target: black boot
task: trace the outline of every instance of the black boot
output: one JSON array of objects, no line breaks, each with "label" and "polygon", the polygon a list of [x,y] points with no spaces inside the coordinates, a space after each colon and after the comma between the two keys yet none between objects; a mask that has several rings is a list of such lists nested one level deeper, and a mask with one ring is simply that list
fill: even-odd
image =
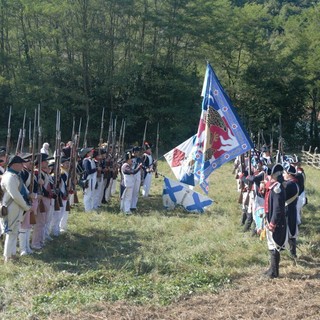
[{"label": "black boot", "polygon": [[290,253],[291,257],[295,258],[293,259],[297,258],[296,251],[296,238],[289,238],[289,239],[288,243],[289,241]]},{"label": "black boot", "polygon": [[252,223],[253,219],[252,213],[247,213],[246,222],[245,220],[244,230],[242,231],[246,232],[249,231]]},{"label": "black boot", "polygon": [[280,256],[280,252],[277,250],[273,250],[275,251],[276,263],[276,274],[278,278],[279,276],[279,272]]},{"label": "black boot", "polygon": [[242,209],[242,212],[241,225],[244,225],[247,218],[247,209]]},{"label": "black boot", "polygon": [[280,261],[280,254],[277,250],[273,249],[275,250],[270,250],[271,264],[270,268],[269,269],[266,273],[266,276],[269,278],[274,279],[272,278],[277,278],[279,274],[278,269],[279,271],[279,265],[277,261],[281,262]]}]

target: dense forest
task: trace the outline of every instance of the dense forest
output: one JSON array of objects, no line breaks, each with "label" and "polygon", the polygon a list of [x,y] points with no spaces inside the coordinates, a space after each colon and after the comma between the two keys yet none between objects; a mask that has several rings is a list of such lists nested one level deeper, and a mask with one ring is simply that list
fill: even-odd
[{"label": "dense forest", "polygon": [[[126,133],[125,140],[128,145],[142,142],[144,127],[148,120],[147,139],[154,143],[158,121],[160,126],[161,149],[166,150],[182,142],[196,132],[201,110],[201,89],[207,61],[210,62],[248,131],[257,139],[259,132],[263,132],[266,141],[273,137],[276,142],[281,131],[288,148],[306,145],[319,146],[320,74],[320,2],[316,0],[259,0],[85,0],[0,0],[0,131],[2,144],[6,139],[9,110],[12,106],[12,140],[16,142],[23,120],[24,109],[27,114],[27,125],[33,118],[34,110],[41,104],[43,138],[54,145],[56,109],[61,111],[62,141],[71,139],[73,119],[77,125],[82,118],[82,131],[89,116],[88,135],[88,145],[98,145],[102,111],[105,107],[105,139],[107,135],[110,114],[118,118],[118,129],[122,118],[126,120]],[[282,129],[278,128],[281,117]]]}]

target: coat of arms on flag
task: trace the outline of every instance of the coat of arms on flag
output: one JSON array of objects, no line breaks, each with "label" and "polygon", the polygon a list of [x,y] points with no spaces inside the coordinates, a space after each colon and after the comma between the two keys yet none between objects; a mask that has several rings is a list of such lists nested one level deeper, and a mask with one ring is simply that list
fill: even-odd
[{"label": "coat of arms on flag", "polygon": [[195,162],[194,171],[195,177],[199,180],[201,185],[205,192],[208,192],[206,181],[209,176],[212,172],[223,164],[251,149],[253,144],[238,118],[236,113],[228,97],[224,91],[210,64],[208,63],[202,91],[203,100],[202,105],[202,111],[199,123],[195,146],[194,158]]}]

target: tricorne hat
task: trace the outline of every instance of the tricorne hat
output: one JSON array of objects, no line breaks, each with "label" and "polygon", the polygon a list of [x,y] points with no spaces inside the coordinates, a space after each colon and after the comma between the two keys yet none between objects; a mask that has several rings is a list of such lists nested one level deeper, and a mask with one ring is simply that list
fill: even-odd
[{"label": "tricorne hat", "polygon": [[279,163],[278,163],[274,165],[271,170],[271,175],[275,175],[278,176],[282,174],[284,170],[283,166]]},{"label": "tricorne hat", "polygon": [[297,171],[295,167],[293,165],[289,165],[288,168],[285,169],[285,170],[288,174],[295,175],[296,175]]},{"label": "tricorne hat", "polygon": [[83,148],[79,151],[79,155],[82,159],[83,158],[91,151],[95,149],[91,147],[89,148]]},{"label": "tricorne hat", "polygon": [[38,165],[39,161],[39,157],[40,159],[41,162],[48,161],[54,159],[53,157],[49,157],[47,154],[43,153],[36,155],[35,165]]},{"label": "tricorne hat", "polygon": [[9,159],[8,164],[9,167],[14,164],[17,163],[22,163],[29,162],[25,160],[19,156],[15,155],[13,157],[12,155]]}]

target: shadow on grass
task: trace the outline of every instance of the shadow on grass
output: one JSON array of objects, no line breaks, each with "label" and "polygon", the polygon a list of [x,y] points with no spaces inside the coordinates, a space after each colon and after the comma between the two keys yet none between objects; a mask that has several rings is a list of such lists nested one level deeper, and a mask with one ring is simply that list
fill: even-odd
[{"label": "shadow on grass", "polygon": [[319,234],[320,232],[320,214],[319,216],[320,211],[320,207],[311,205],[308,204],[308,211],[306,214],[302,213],[302,223],[299,227],[299,229],[303,235],[304,234],[309,235],[313,233]]},{"label": "shadow on grass", "polygon": [[[187,212],[183,207],[177,207],[173,210],[166,210],[163,205],[162,195],[152,195],[146,198],[140,197],[138,202],[137,209],[134,213],[134,215],[147,216],[154,215],[156,212],[164,216],[168,217],[191,218],[198,218],[199,214]],[[119,203],[114,197],[109,203],[103,206],[103,210],[107,211],[108,213],[115,214],[120,214]]]},{"label": "shadow on grass", "polygon": [[136,234],[131,231],[125,231],[113,230],[112,233],[110,231],[98,229],[90,229],[90,234],[82,234],[69,232],[61,235],[53,241],[49,243],[41,253],[33,255],[33,258],[40,260],[51,265],[53,269],[60,271],[64,270],[72,273],[83,272],[88,270],[99,269],[104,266],[110,269],[126,269],[131,270],[133,267],[133,261],[141,245],[137,240]]}]

